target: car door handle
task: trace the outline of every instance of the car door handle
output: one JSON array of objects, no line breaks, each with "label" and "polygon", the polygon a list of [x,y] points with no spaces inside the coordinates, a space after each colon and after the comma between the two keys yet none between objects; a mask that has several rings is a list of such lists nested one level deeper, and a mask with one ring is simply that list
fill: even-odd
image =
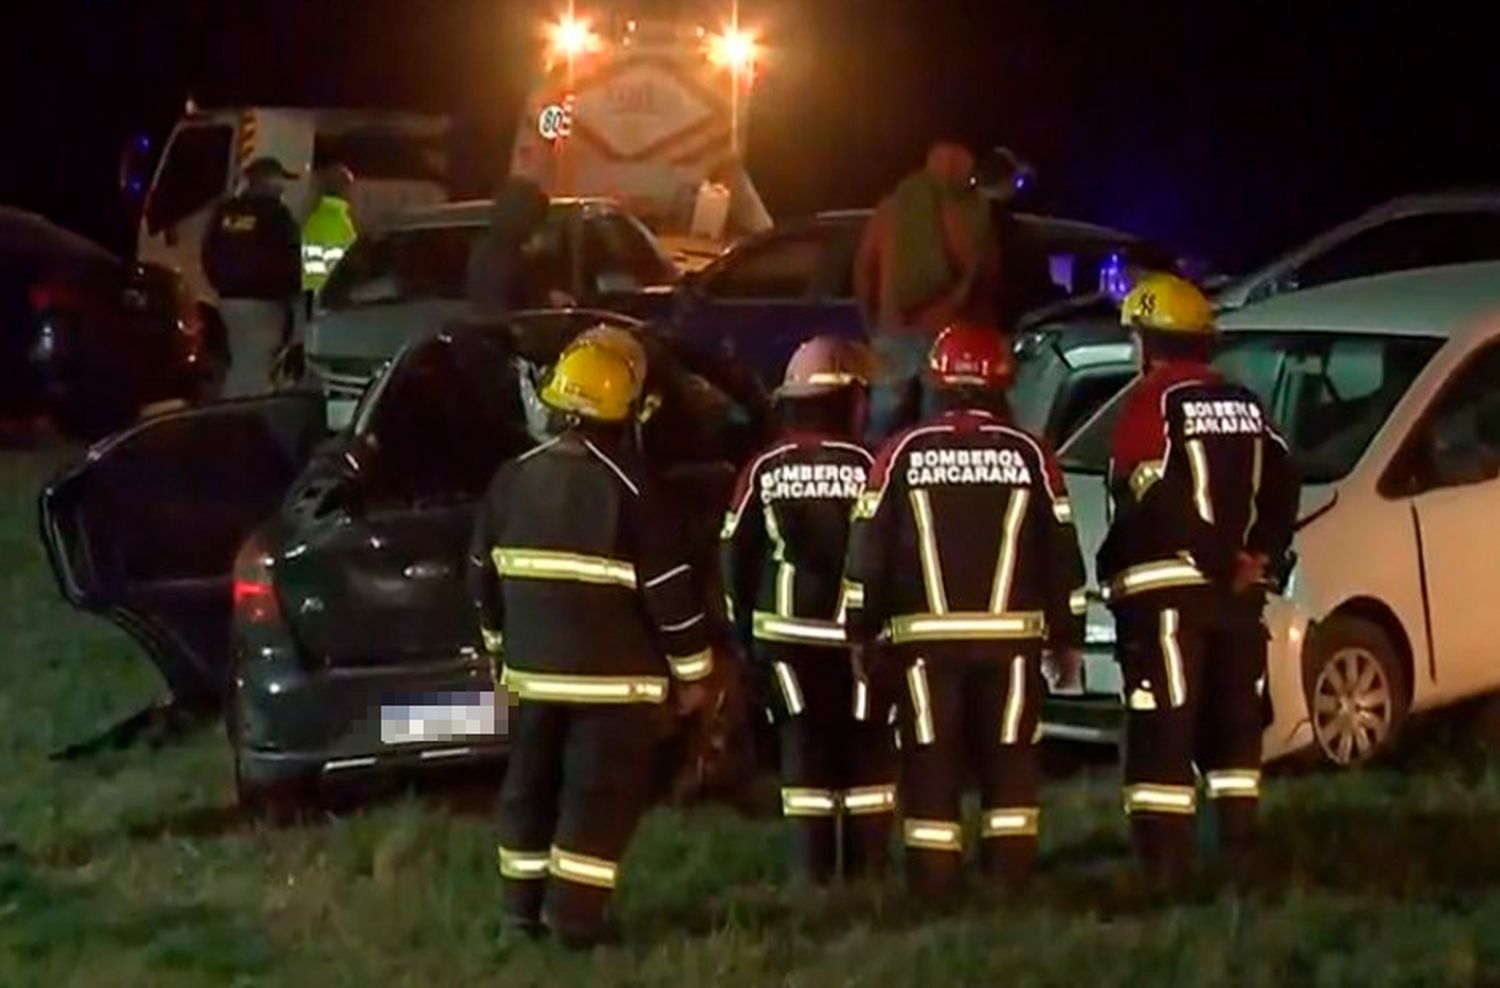
[{"label": "car door handle", "polygon": [[425,581],[445,579],[452,577],[454,570],[452,566],[447,564],[438,562],[425,561],[408,564],[403,570],[403,576],[408,579]]}]

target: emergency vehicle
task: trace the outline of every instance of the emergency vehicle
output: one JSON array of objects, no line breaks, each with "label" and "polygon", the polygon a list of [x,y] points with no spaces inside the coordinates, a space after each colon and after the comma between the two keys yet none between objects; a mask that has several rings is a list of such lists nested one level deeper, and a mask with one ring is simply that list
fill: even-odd
[{"label": "emergency vehicle", "polygon": [[123,192],[135,200],[145,193],[137,230],[137,259],[179,271],[197,297],[212,301],[215,295],[201,268],[200,253],[209,218],[216,201],[238,189],[245,166],[259,157],[271,156],[300,177],[288,183],[285,201],[300,223],[314,206],[313,171],[320,165],[337,161],[352,169],[358,179],[352,193],[353,216],[360,230],[376,228],[392,215],[408,208],[434,205],[448,199],[448,136],[451,126],[449,118],[384,111],[256,107],[202,109],[189,102],[157,158],[147,137],[135,137],[122,154],[120,178]]},{"label": "emergency vehicle", "polygon": [[750,96],[761,48],[755,34],[732,23],[717,33],[701,26],[614,17],[608,28],[596,31],[590,21],[569,14],[548,28],[544,72],[525,103],[514,146],[510,172],[533,179],[552,196],[608,196],[648,223],[687,266],[718,254],[717,247],[729,238],[768,229],[772,222],[742,163]]}]

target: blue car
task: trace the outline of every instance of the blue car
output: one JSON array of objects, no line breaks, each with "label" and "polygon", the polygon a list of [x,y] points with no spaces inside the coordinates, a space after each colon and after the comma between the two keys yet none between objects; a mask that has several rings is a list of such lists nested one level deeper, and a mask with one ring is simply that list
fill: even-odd
[{"label": "blue car", "polygon": [[[746,239],[704,269],[673,288],[658,291],[636,314],[653,316],[680,339],[698,349],[731,358],[746,365],[767,386],[778,383],[788,359],[800,343],[821,332],[860,338],[866,329],[853,297],[854,258],[871,210],[854,210],[826,213]],[[1127,233],[1081,222],[1017,213],[1016,220],[1045,254],[1054,302],[1100,293],[1111,274],[1123,266],[1172,267],[1173,255]]]}]

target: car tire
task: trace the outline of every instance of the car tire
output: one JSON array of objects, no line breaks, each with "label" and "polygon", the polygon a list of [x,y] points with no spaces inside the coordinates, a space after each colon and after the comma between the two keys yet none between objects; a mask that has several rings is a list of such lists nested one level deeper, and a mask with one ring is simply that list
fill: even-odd
[{"label": "car tire", "polygon": [[1355,768],[1390,752],[1407,717],[1409,692],[1405,668],[1390,637],[1378,624],[1352,615],[1335,615],[1316,627],[1304,659],[1304,686],[1314,739],[1312,754],[1322,766],[1342,769]]}]

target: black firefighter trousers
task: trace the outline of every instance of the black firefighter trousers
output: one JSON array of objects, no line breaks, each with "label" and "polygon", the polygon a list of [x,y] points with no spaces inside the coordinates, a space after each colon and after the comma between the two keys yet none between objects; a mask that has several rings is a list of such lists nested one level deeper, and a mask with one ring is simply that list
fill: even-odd
[{"label": "black firefighter trousers", "polygon": [[1194,768],[1203,775],[1206,793],[1216,812],[1220,842],[1232,864],[1242,864],[1252,845],[1261,785],[1261,738],[1265,723],[1260,689],[1266,665],[1267,636],[1259,607],[1220,606],[1205,594],[1187,594],[1162,602],[1127,602],[1116,609],[1117,655],[1122,671],[1127,717],[1124,763],[1124,802],[1140,860],[1150,873],[1163,878],[1182,878],[1192,861],[1198,793]]},{"label": "black firefighter trousers", "polygon": [[537,930],[542,923],[564,939],[587,941],[603,936],[608,927],[608,909],[623,855],[650,800],[656,749],[661,736],[662,707],[650,704],[576,704],[522,701],[511,711],[510,732],[511,750],[499,800],[500,822],[499,868],[504,882],[505,918],[525,929]]},{"label": "black firefighter trousers", "polygon": [[849,880],[882,873],[887,858],[890,832],[896,808],[894,732],[889,719],[890,694],[877,683],[856,681],[847,648],[758,642],[755,652],[767,669],[778,701],[772,704],[779,732],[783,816],[793,822],[794,870],[816,884],[827,884],[838,874],[841,851],[843,876]]},{"label": "black firefighter trousers", "polygon": [[980,856],[986,876],[1015,888],[1026,884],[1035,868],[1039,815],[1040,770],[1037,747],[1042,686],[1039,644],[988,641],[904,646],[901,655],[905,684],[900,703],[902,833],[910,887],[921,894],[944,895],[953,892],[961,879],[964,843],[960,804],[968,779],[976,778],[981,797]]}]

